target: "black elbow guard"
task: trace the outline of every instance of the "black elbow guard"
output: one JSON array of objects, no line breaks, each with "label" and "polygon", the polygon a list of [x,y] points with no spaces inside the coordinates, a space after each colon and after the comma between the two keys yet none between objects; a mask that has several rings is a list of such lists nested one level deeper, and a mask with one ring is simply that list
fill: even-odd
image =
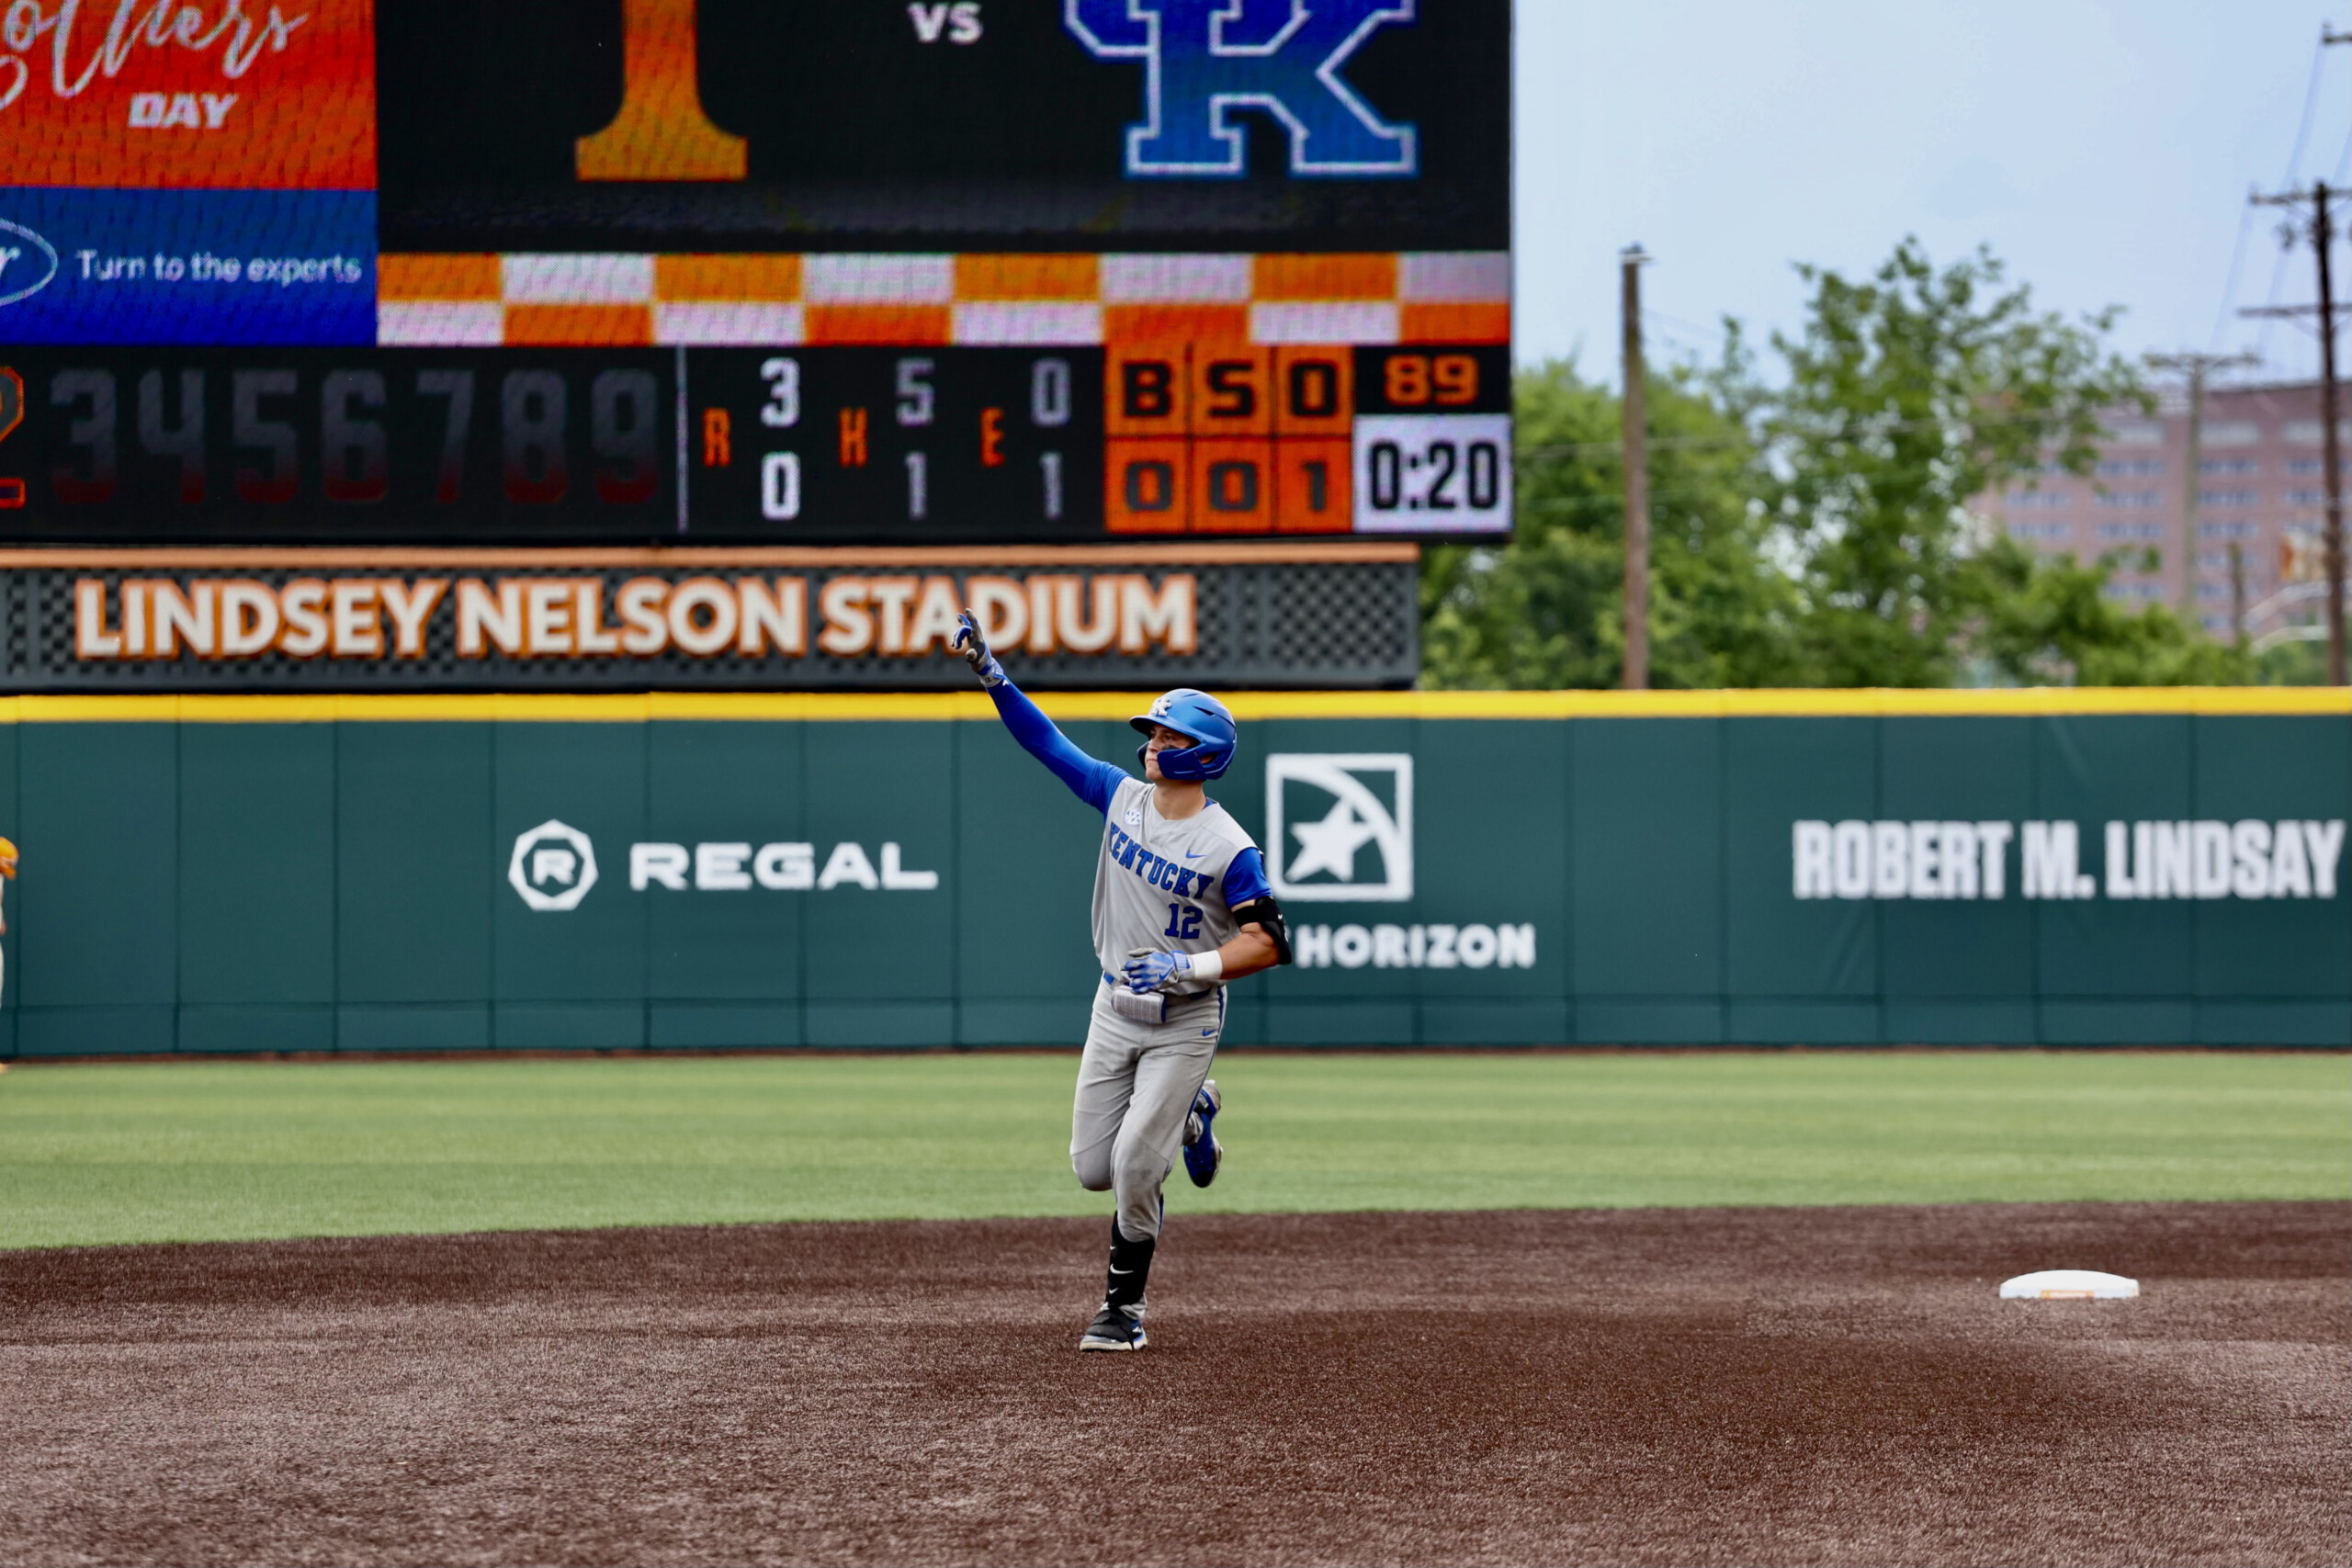
[{"label": "black elbow guard", "polygon": [[1270,894],[1251,901],[1234,912],[1237,920],[1243,924],[1258,924],[1271,938],[1276,945],[1278,964],[1288,965],[1295,961],[1283,915],[1277,902]]}]

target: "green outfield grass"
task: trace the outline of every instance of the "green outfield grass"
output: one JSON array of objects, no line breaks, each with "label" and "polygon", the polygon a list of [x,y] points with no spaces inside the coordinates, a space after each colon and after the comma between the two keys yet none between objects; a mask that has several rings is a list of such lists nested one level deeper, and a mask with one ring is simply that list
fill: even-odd
[{"label": "green outfield grass", "polygon": [[[0,1077],[0,1247],[771,1220],[1101,1213],[1106,1200],[1077,1189],[1066,1161],[1073,1055],[927,1055],[19,1066]],[[2352,1198],[2352,1059],[2344,1055],[2040,1053],[1564,1055],[1238,1055],[1221,1059],[1227,1166],[1212,1193],[1171,1181],[1174,1212],[2112,1200]]]}]

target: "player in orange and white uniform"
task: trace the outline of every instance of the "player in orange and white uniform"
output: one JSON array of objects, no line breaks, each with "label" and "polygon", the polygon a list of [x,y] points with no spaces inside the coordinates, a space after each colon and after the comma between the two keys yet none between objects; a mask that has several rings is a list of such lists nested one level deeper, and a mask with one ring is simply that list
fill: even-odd
[{"label": "player in orange and white uniform", "polygon": [[[17,875],[18,852],[13,840],[0,836],[0,890],[5,890],[6,881],[14,879]],[[0,956],[0,985],[5,983],[5,958]],[[0,912],[0,934],[5,934],[6,927],[4,912]]]}]

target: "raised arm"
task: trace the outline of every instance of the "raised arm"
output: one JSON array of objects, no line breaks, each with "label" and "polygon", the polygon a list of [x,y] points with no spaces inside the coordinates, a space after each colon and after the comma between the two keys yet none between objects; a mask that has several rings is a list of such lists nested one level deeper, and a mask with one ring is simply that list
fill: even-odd
[{"label": "raised arm", "polygon": [[1107,812],[1116,787],[1129,776],[1120,768],[1090,756],[1067,739],[1024,694],[1011,682],[989,650],[970,610],[965,611],[956,644],[989,693],[1004,724],[1018,743],[1097,812]]}]

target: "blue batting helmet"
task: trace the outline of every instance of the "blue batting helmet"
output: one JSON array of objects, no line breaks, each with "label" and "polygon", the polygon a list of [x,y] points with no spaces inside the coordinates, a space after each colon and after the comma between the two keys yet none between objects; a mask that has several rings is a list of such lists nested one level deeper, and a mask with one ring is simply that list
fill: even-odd
[{"label": "blue batting helmet", "polygon": [[[1175,782],[1194,782],[1216,779],[1227,772],[1238,752],[1238,727],[1230,712],[1213,696],[1190,687],[1169,691],[1154,702],[1148,713],[1130,718],[1131,727],[1148,738],[1155,726],[1163,726],[1191,738],[1197,743],[1190,748],[1162,750],[1158,756],[1161,776]],[[1137,749],[1139,762],[1146,757],[1148,747]]]}]

